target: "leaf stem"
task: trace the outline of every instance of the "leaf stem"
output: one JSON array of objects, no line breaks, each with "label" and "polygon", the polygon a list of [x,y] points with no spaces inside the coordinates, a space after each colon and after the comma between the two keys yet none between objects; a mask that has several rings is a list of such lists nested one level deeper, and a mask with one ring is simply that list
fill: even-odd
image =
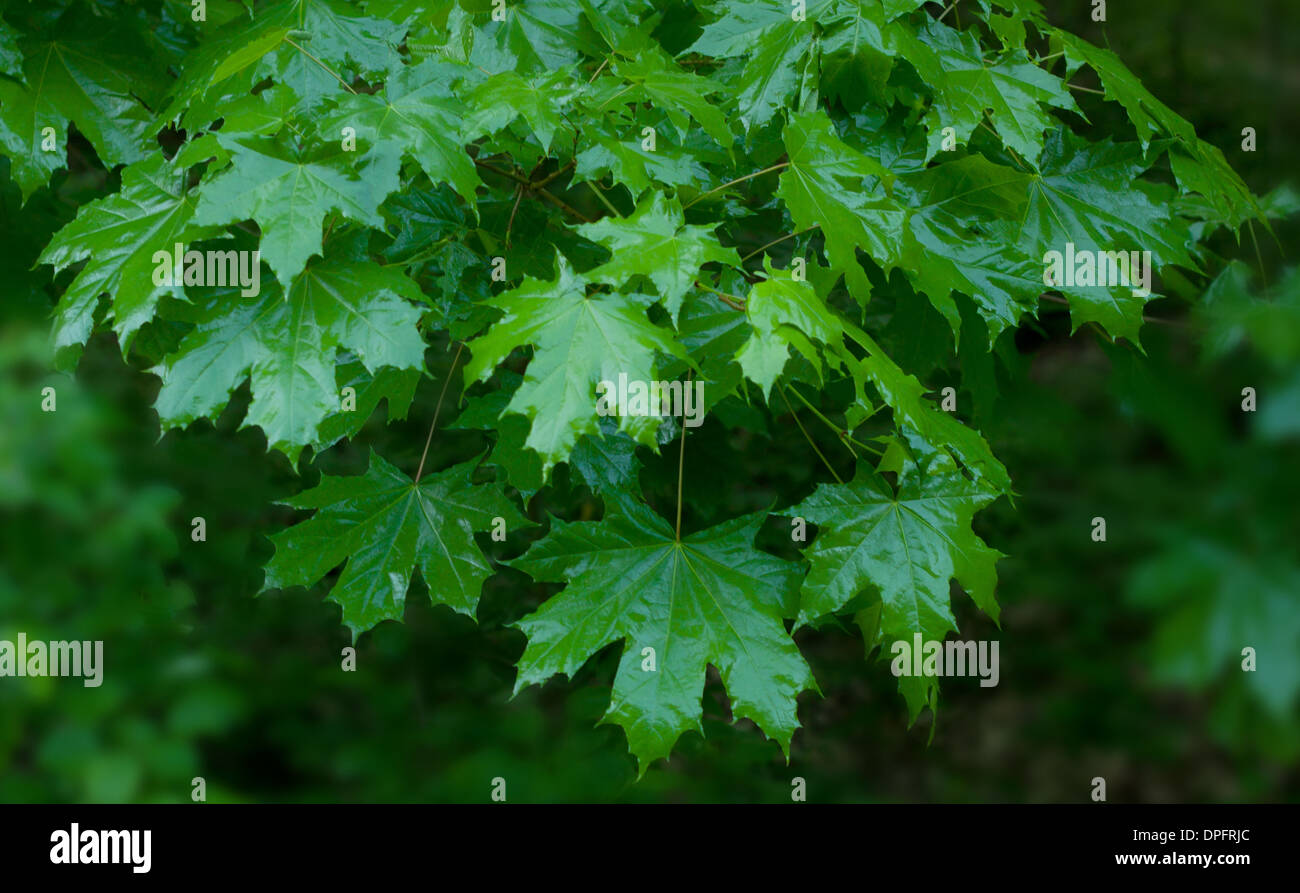
[{"label": "leaf stem", "polygon": [[801,230],[787,234],[769,242],[741,258],[742,263],[754,256],[779,243],[815,229],[819,228],[819,224],[813,224],[813,225]]},{"label": "leaf stem", "polygon": [[782,169],[789,166],[791,162],[785,161],[756,172],[735,179],[702,193],[683,206],[683,211],[691,207],[707,196],[731,186],[759,176],[769,172]]},{"label": "leaf stem", "polygon": [[720,297],[723,301],[734,309],[742,312],[746,310],[746,304],[743,298],[721,291],[706,284],[696,279],[694,284],[698,287],[702,288],[715,294]]},{"label": "leaf stem", "polygon": [[[679,461],[676,506],[675,540],[681,542],[681,517],[684,469],[684,452],[687,429],[683,419],[681,426],[681,441],[679,451]],[[692,371],[688,369],[687,386],[689,387],[692,375]]]},{"label": "leaf stem", "polygon": [[870,446],[857,441],[848,432],[833,422],[808,401],[795,387],[791,389],[809,410],[828,426],[843,442],[855,460],[859,457],[853,448],[854,444],[866,450],[879,452]]},{"label": "leaf stem", "polygon": [[591,179],[583,182],[585,182],[593,193],[615,217],[622,218],[622,214],[604,194],[603,189]]},{"label": "leaf stem", "polygon": [[778,388],[783,400],[800,430],[816,454],[827,468],[838,484],[845,483],[808,433],[788,399],[786,395],[784,386],[778,383]]},{"label": "leaf stem", "polygon": [[539,189],[548,185],[549,183],[565,173],[576,165],[576,159],[571,159],[570,161],[553,172],[547,175],[540,180],[531,183],[529,188]]},{"label": "leaf stem", "polygon": [[1266,291],[1269,287],[1266,270],[1260,247],[1254,229],[1252,220],[1247,219],[1246,224],[1251,237],[1260,271],[1261,283]]},{"label": "leaf stem", "polygon": [[419,464],[414,479],[413,484],[418,486],[423,470],[444,399],[454,371],[463,350],[464,345],[462,342],[458,347],[456,354],[448,371],[447,376],[440,392],[432,422],[430,426]]}]

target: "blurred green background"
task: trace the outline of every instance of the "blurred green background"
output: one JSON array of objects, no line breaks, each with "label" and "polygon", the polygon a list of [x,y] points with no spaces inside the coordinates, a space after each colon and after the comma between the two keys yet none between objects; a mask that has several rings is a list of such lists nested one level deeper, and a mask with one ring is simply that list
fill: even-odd
[{"label": "blurred green background", "polygon": [[[1020,498],[982,512],[976,530],[1009,557],[1000,563],[1001,630],[959,595],[954,601],[963,637],[1001,640],[1001,685],[986,690],[969,678],[945,684],[938,713],[911,726],[886,664],[863,661],[860,637],[842,631],[803,631],[798,636],[826,697],[806,696],[790,764],[746,722],[732,727],[717,677],[706,688],[706,737],[689,735],[639,783],[619,729],[597,726],[618,655],[609,649],[576,676],[509,697],[522,636],[507,627],[547,593],[507,570],[488,584],[478,624],[431,605],[417,581],[402,624],[385,623],[359,641],[358,673],[339,669],[348,634],[320,589],[256,597],[271,535],[296,517],[273,503],[329,472],[359,472],[370,444],[401,468],[413,468],[451,355],[438,344],[407,423],[373,419],[355,446],[336,447],[300,476],[253,431],[235,431],[247,394],[219,421],[162,437],[150,405],[158,380],[123,362],[112,337],[95,338],[74,380],[49,373],[42,329],[54,290],[46,268],[30,269],[48,236],[83,201],[117,187],[101,170],[75,163],[23,209],[0,159],[0,205],[6,239],[0,269],[6,292],[0,336],[0,638],[105,639],[105,681],[97,690],[70,679],[0,679],[0,802],[189,801],[192,777],[205,777],[209,801],[488,801],[493,777],[506,777],[510,801],[788,801],[792,776],[805,777],[811,801],[1087,801],[1093,776],[1105,776],[1110,801],[1300,801],[1300,280],[1278,248],[1298,244],[1294,219],[1276,225],[1278,239],[1220,236],[1222,253],[1239,259],[1209,293],[1190,281],[1150,307],[1143,359],[1130,344],[1110,345],[1053,308],[998,343],[998,359],[955,366],[943,327],[893,312],[906,295],[878,289],[882,339],[933,391],[949,383],[1012,473]],[[1294,177],[1300,88],[1300,7],[1291,2],[1113,2],[1105,26],[1091,21],[1088,2],[1046,3],[1051,20],[1117,52],[1153,91],[1220,148],[1261,196]],[[688,449],[687,494],[722,489],[726,514],[794,501],[825,475],[786,415],[766,435],[735,433],[710,418]],[[434,441],[433,468],[474,455],[485,443],[477,433],[444,429]],[[648,455],[643,482],[652,504],[670,508],[675,466]],[[561,486],[545,505],[580,510],[591,495]],[[1092,119],[1098,131],[1125,133],[1118,108]],[[687,505],[687,523],[711,523],[713,503]],[[1241,646],[1259,650],[1258,672],[1240,671]],[[41,387],[57,387],[58,412],[40,412]],[[1241,127],[1257,128],[1258,152],[1240,151]],[[208,542],[190,542],[190,518],[206,518]],[[1107,518],[1108,543],[1091,542],[1090,519]],[[1259,412],[1242,413],[1240,390],[1257,388]]]}]

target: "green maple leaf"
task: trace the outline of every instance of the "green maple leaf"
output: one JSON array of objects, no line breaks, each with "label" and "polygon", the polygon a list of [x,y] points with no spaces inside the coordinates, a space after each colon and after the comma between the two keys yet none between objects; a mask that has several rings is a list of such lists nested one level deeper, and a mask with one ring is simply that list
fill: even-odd
[{"label": "green maple leaf", "polygon": [[[505,311],[505,317],[468,345],[474,356],[465,368],[465,384],[487,379],[495,367],[517,347],[531,343],[536,349],[523,381],[507,408],[529,418],[532,424],[526,444],[542,456],[544,472],[568,457],[579,436],[599,432],[596,386],[600,380],[616,382],[622,372],[629,380],[654,381],[656,351],[684,358],[684,353],[669,331],[650,322],[645,309],[654,299],[641,295],[587,295],[588,279],[574,273],[561,255],[557,277],[548,283],[530,279],[485,303]],[[654,447],[659,416],[622,415],[621,427],[641,443]]]},{"label": "green maple leaf", "polygon": [[[231,99],[222,104],[220,139],[228,144],[236,138],[257,137],[272,137],[287,127],[296,128],[299,117],[299,105],[302,99],[288,85],[275,84],[256,94],[250,94]],[[218,144],[210,149],[223,159],[222,164],[212,168],[214,172],[222,167],[229,156],[214,133],[210,132],[190,141],[186,146],[191,146],[200,140]],[[336,130],[334,134],[342,135]]]},{"label": "green maple leaf", "polygon": [[845,326],[858,343],[869,352],[856,367],[855,376],[867,379],[893,411],[896,424],[906,434],[914,434],[932,449],[946,452],[958,460],[984,487],[998,493],[1011,492],[1011,482],[1005,466],[996,458],[985,440],[978,431],[963,424],[953,414],[942,410],[925,397],[926,389],[915,377],[906,373],[873,341],[856,327]]},{"label": "green maple leaf", "polygon": [[[0,149],[11,158],[11,175],[21,188],[24,202],[60,168],[66,166],[68,125],[71,121],[85,135],[104,164],[111,166],[143,160],[149,154],[152,114],[143,102],[153,102],[158,94],[154,76],[140,60],[119,55],[102,42],[55,39],[26,46],[22,71],[26,83],[0,77]],[[47,127],[54,133],[55,148],[48,152],[44,147]]]},{"label": "green maple leaf", "polygon": [[707,100],[706,96],[719,90],[718,85],[710,80],[681,70],[660,53],[647,53],[632,60],[617,61],[613,66],[613,75],[628,82],[627,86],[611,87],[612,93],[597,106],[597,111],[607,103],[617,100],[623,103],[648,101],[664,111],[681,136],[685,136],[690,118],[696,120],[708,135],[725,147],[732,145],[733,139],[725,114]]},{"label": "green maple leaf", "polygon": [[1123,106],[1136,130],[1144,151],[1154,138],[1166,133],[1174,138],[1178,150],[1170,151],[1170,160],[1181,188],[1204,195],[1224,223],[1235,229],[1245,220],[1252,217],[1266,221],[1266,216],[1251,192],[1223,156],[1221,150],[1199,139],[1192,125],[1150,93],[1115,54],[1068,33],[1051,29],[1052,44],[1065,52],[1069,72],[1086,63],[1098,75],[1106,98]]},{"label": "green maple leaf", "polygon": [[568,126],[563,113],[566,104],[583,91],[584,85],[575,81],[568,70],[562,69],[526,79],[512,71],[502,72],[484,80],[474,88],[468,99],[468,105],[471,111],[463,125],[463,135],[471,137],[496,133],[520,116],[526,122],[544,150],[549,150],[558,131]]},{"label": "green maple leaf", "polygon": [[516,71],[529,75],[575,64],[581,61],[583,52],[598,54],[600,49],[588,40],[581,25],[582,5],[568,0],[530,0],[526,3],[512,4],[504,21],[489,20],[477,27],[470,61],[491,72]]},{"label": "green maple leaf", "polygon": [[798,88],[802,61],[812,48],[816,10],[827,3],[813,0],[805,21],[796,21],[792,18],[789,5],[778,0],[759,0],[759,2],[718,4],[721,17],[705,27],[702,34],[685,52],[721,58],[744,56],[747,60],[735,84],[740,118],[747,132],[770,121]]},{"label": "green maple leaf", "polygon": [[164,380],[155,405],[165,428],[183,426],[203,416],[214,417],[228,401],[230,394],[251,373],[253,398],[243,424],[261,426],[270,446],[296,459],[303,446],[320,442],[319,423],[340,408],[340,392],[335,373],[337,351],[350,350],[373,375],[383,367],[423,369],[424,342],[417,329],[423,298],[418,288],[395,267],[382,267],[369,262],[333,262],[312,265],[296,280],[286,299],[275,287],[251,297],[219,292],[197,311],[197,325],[153,372]]},{"label": "green maple leaf", "polygon": [[569,459],[569,464],[595,494],[613,497],[620,493],[639,492],[638,480],[642,465],[636,454],[636,442],[619,430],[616,422],[609,418],[603,418],[600,425],[600,434],[583,436],[576,445]]},{"label": "green maple leaf", "polygon": [[204,227],[193,225],[194,199],[184,192],[183,169],[177,169],[158,154],[123,169],[120,191],[82,206],[76,217],[52,237],[37,262],[51,265],[58,271],[80,261],[88,261],[64,291],[56,311],[53,336],[56,349],[67,353],[90,338],[101,294],[112,298],[108,315],[125,351],[135,330],[152,318],[159,298],[165,294],[182,294],[180,287],[153,285],[154,252],[163,250],[171,254],[177,242],[184,243],[221,234],[221,227]]},{"label": "green maple leaf", "polygon": [[1019,224],[1027,204],[1029,175],[1013,168],[997,165],[976,154],[899,178],[899,195],[906,195],[910,209],[903,256],[916,288],[926,294],[957,334],[960,330],[960,315],[950,293],[957,290],[971,297],[985,322],[990,344],[1004,329],[1016,326],[1024,312],[1033,312],[1044,289],[1042,261],[1018,247],[1021,236]]},{"label": "green maple leaf", "polygon": [[1171,148],[1169,154],[1172,169],[1182,191],[1196,193],[1204,197],[1216,220],[1235,230],[1249,219],[1259,219],[1271,232],[1266,213],[1254,195],[1227,161],[1220,148],[1197,138],[1192,143]]},{"label": "green maple leaf", "polygon": [[[752,720],[787,753],[797,724],[796,699],[801,692],[816,688],[812,674],[783,625],[797,575],[797,566],[755,549],[752,543],[764,516],[751,514],[679,539],[668,523],[641,504],[615,500],[603,521],[572,523],[555,520],[550,533],[511,564],[540,580],[566,581],[567,587],[517,624],[529,640],[520,661],[515,691],[558,674],[573,675],[594,653],[621,639],[624,648],[604,721],[622,725],[643,773],[651,762],[668,755],[681,734],[692,729],[702,733],[702,699],[707,664],[717,666],[729,696],[733,716]],[[654,648],[655,671],[643,670],[644,648]]]},{"label": "green maple leaf", "polygon": [[929,134],[927,160],[940,150],[943,128],[952,126],[959,141],[966,142],[988,111],[1006,145],[1033,165],[1043,150],[1043,133],[1055,124],[1042,106],[1078,111],[1077,105],[1060,79],[1035,65],[1023,50],[1002,53],[993,64],[986,62],[979,41],[972,31],[960,31],[932,21],[914,35],[896,28],[896,46],[935,92],[934,104],[926,117]]},{"label": "green maple leaf", "polygon": [[[348,71],[379,80],[402,65],[398,49],[406,32],[406,25],[359,14],[352,4],[339,0],[288,0],[258,9],[252,22],[238,19],[223,26],[187,58],[162,119],[173,120],[188,106],[187,125],[205,125],[223,113],[222,98],[231,90],[246,92],[253,81],[271,77],[292,87],[296,94],[313,102],[343,89],[335,75]],[[246,81],[229,81],[242,72]]]},{"label": "green maple leaf", "polygon": [[[935,452],[924,470],[913,464],[904,465],[896,492],[878,473],[863,465],[848,484],[820,484],[811,496],[786,511],[785,515],[802,517],[818,525],[819,533],[804,553],[811,566],[800,593],[800,625],[838,611],[869,587],[879,592],[881,606],[879,628],[884,641],[903,640],[911,644],[917,632],[927,641],[940,641],[957,627],[950,607],[950,580],[955,577],[984,611],[997,620],[998,610],[993,591],[996,580],[995,563],[1002,554],[989,547],[969,529],[973,515],[997,496],[965,478],[945,456]],[[929,702],[936,684],[934,677],[900,677],[900,685],[909,703],[912,719]]]},{"label": "green maple leaf", "polygon": [[832,349],[832,359],[844,351],[844,328],[839,319],[816,293],[812,285],[805,281],[796,281],[787,276],[778,276],[765,258],[767,279],[752,286],[746,303],[746,314],[752,327],[749,336],[736,352],[735,358],[746,376],[768,393],[788,362],[790,346],[794,346],[813,366],[820,376],[823,368],[821,354],[808,339],[818,341]]},{"label": "green maple leaf", "polygon": [[1063,50],[1067,60],[1067,72],[1072,73],[1082,64],[1086,64],[1096,72],[1101,81],[1106,98],[1118,102],[1123,106],[1135,128],[1144,150],[1153,137],[1165,132],[1189,142],[1196,140],[1193,126],[1151,94],[1113,52],[1095,46],[1083,39],[1056,29],[1050,29],[1053,51]]},{"label": "green maple leaf", "polygon": [[[495,431],[497,439],[486,462],[504,469],[507,481],[527,500],[546,484],[541,456],[525,445],[531,424],[525,416],[507,411],[508,404],[524,378],[507,371],[500,374],[504,386],[484,395],[468,398],[464,409],[450,427]],[[569,465],[596,494],[616,494],[636,491],[641,464],[635,454],[636,442],[620,430],[616,419],[604,417],[599,420],[599,433],[579,437],[568,459]]]},{"label": "green maple leaf", "polygon": [[704,184],[709,180],[709,172],[695,155],[660,138],[654,151],[644,148],[639,128],[629,129],[627,139],[621,139],[614,133],[598,131],[584,133],[583,146],[576,156],[574,182],[597,181],[608,175],[628,188],[635,198],[655,183],[673,187]]},{"label": "green maple leaf", "polygon": [[338,133],[344,125],[356,128],[360,145],[365,145],[367,157],[389,154],[405,155],[415,160],[434,182],[448,182],[473,208],[477,199],[475,191],[481,184],[460,132],[460,124],[468,109],[450,87],[455,79],[466,75],[466,67],[429,59],[418,65],[402,69],[387,80],[381,94],[349,94],[338,99],[336,110],[325,117],[325,132]]},{"label": "green maple leaf", "polygon": [[1029,179],[1029,202],[1022,231],[1034,249],[1064,248],[1066,242],[1075,242],[1076,248],[1152,250],[1156,263],[1193,266],[1185,244],[1187,235],[1155,190],[1142,190],[1138,177],[1149,165],[1137,144],[1103,141],[1090,145],[1063,128],[1048,136],[1039,175]]},{"label": "green maple leaf", "polygon": [[865,85],[870,95],[885,106],[889,105],[886,86],[895,59],[893,27],[888,24],[889,11],[872,0],[840,0],[818,20],[826,30],[820,42],[822,82],[829,85],[826,90],[859,99],[856,95]]},{"label": "green maple leaf", "polygon": [[353,153],[344,152],[338,142],[303,152],[273,140],[257,138],[224,139],[218,131],[218,140],[231,154],[232,166],[199,188],[200,196],[193,218],[194,224],[227,224],[254,218],[262,229],[261,254],[286,290],[311,256],[322,252],[322,222],[330,210],[370,227],[384,228],[378,209],[385,197],[398,189],[398,157],[382,152],[358,170]]},{"label": "green maple leaf", "polygon": [[850,291],[861,301],[869,294],[870,284],[855,252],[859,247],[888,269],[896,262],[901,246],[905,209],[885,191],[885,185],[893,176],[877,162],[853,149],[838,138],[830,118],[820,109],[814,112],[791,114],[783,136],[790,164],[781,174],[778,192],[798,229],[821,227],[832,269],[845,275]]},{"label": "green maple leaf", "polygon": [[317,428],[318,440],[311,445],[318,454],[344,438],[353,438],[363,429],[382,402],[387,406],[387,421],[404,420],[407,416],[418,384],[424,372],[420,369],[407,369],[385,366],[372,374],[361,361],[341,353],[336,368],[336,378],[339,394],[345,396],[344,388],[352,388],[355,396],[355,408],[346,408],[341,404],[336,412],[321,420]]},{"label": "green maple leaf", "polygon": [[[1031,177],[1020,242],[1031,257],[1042,258],[1048,250],[1065,251],[1068,243],[1073,243],[1077,251],[1150,251],[1153,266],[1178,265],[1194,269],[1196,265],[1187,251],[1187,227],[1173,216],[1168,198],[1156,184],[1142,184],[1137,178],[1149,166],[1136,142],[1117,144],[1105,141],[1089,145],[1063,129],[1048,136],[1039,175]],[[1072,324],[1076,329],[1085,322],[1095,321],[1113,333],[1137,340],[1144,303],[1151,298],[1133,295],[1131,287],[1080,287],[1069,291]]]},{"label": "green maple leaf", "polygon": [[[1134,183],[1146,164],[1134,144],[1099,144],[1082,150],[1059,132],[1048,139],[1040,174],[1030,175],[973,155],[898,178],[897,192],[911,207],[903,252],[910,276],[957,332],[960,318],[949,292],[956,290],[971,296],[994,339],[1001,330],[1016,325],[1021,315],[1034,310],[1044,289],[1045,251],[1064,251],[1070,241],[1079,249],[1113,251],[1151,250],[1153,263],[1192,263],[1182,244],[1181,227],[1153,192],[1150,196]],[[1052,286],[1069,299],[1073,329],[1092,320],[1116,337],[1126,337],[1138,345],[1146,297],[1134,295],[1129,287]]]},{"label": "green maple leaf", "polygon": [[483,583],[494,571],[475,542],[474,533],[490,531],[495,517],[504,519],[508,527],[531,526],[497,484],[472,484],[471,478],[477,459],[423,476],[417,483],[372,451],[367,472],[356,476],[323,475],[318,486],[282,503],[300,509],[317,509],[316,515],[270,538],[277,549],[266,568],[264,590],[314,585],[333,569],[345,564],[327,599],[342,607],[342,619],[355,638],[384,620],[402,620],[407,592],[416,565],[427,585],[432,602],[474,617]]},{"label": "green maple leaf", "polygon": [[590,279],[620,286],[636,276],[646,276],[654,283],[670,315],[676,321],[684,296],[691,289],[702,264],[715,262],[740,268],[740,259],[734,248],[723,247],[713,232],[715,227],[686,225],[679,200],[655,192],[648,201],[641,202],[634,212],[626,218],[607,217],[597,222],[576,227],[580,234],[610,250],[612,259],[586,274]]}]

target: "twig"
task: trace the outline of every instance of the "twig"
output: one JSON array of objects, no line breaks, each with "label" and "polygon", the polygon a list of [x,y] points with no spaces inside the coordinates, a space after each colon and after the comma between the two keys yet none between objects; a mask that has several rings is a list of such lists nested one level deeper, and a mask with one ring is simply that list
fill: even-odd
[{"label": "twig", "polygon": [[539,180],[532,183],[530,188],[537,189],[545,187],[551,182],[561,176],[576,165],[576,157],[555,171]]},{"label": "twig", "polygon": [[714,293],[726,303],[734,309],[744,312],[747,307],[746,302],[738,296],[723,292],[700,281],[696,280],[694,284],[699,287]]},{"label": "twig", "polygon": [[[1179,328],[1185,327],[1187,323],[1177,320],[1172,320],[1149,316],[1144,314],[1141,318],[1144,322],[1154,323]],[[1044,300],[1069,307],[1069,303],[1066,299],[1049,294],[1042,294],[1038,296]]]},{"label": "twig", "polygon": [[511,232],[518,208],[524,192],[524,187],[517,186],[515,192],[515,197],[505,234],[504,247],[508,250],[510,246]]},{"label": "twig", "polygon": [[592,222],[590,218],[575,209],[554,195],[548,190],[533,183],[525,177],[514,172],[495,167],[476,158],[473,162],[479,167],[510,179],[521,185],[525,189],[538,195],[580,220],[586,223]]}]

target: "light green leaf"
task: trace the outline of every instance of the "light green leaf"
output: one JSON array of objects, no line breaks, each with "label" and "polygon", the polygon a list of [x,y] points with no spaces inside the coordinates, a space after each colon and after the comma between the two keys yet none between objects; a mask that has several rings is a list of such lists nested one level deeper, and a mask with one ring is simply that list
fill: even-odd
[{"label": "light green leaf", "polygon": [[321,252],[323,219],[332,210],[347,218],[379,229],[384,225],[377,208],[387,195],[398,188],[398,157],[389,153],[378,154],[365,165],[358,165],[354,153],[345,152],[338,142],[301,152],[281,142],[262,138],[224,139],[218,131],[218,141],[231,153],[232,165],[198,190],[200,196],[193,220],[198,225],[235,223],[252,217],[262,229],[261,254],[286,289],[312,256]]},{"label": "light green leaf", "polygon": [[[620,374],[645,382],[655,380],[655,352],[685,356],[669,331],[650,322],[644,309],[653,299],[639,295],[587,295],[588,279],[574,273],[561,255],[557,277],[549,283],[528,279],[520,286],[493,298],[487,304],[505,311],[505,317],[468,345],[474,355],[465,368],[465,381],[486,380],[514,348],[530,343],[536,348],[523,382],[508,405],[509,410],[526,416],[533,422],[526,444],[542,456],[544,471],[568,457],[580,435],[599,432],[596,387],[599,381],[617,382]],[[620,427],[641,443],[654,447],[659,419],[652,406],[649,415],[622,415]],[[611,412],[619,410],[615,394],[608,405]]]},{"label": "light green leaf", "polygon": [[746,302],[746,313],[752,327],[751,335],[736,354],[736,359],[747,377],[756,382],[766,395],[783,370],[789,355],[789,345],[793,345],[821,373],[822,359],[807,338],[818,341],[832,349],[832,357],[844,351],[843,326],[838,318],[816,293],[811,283],[777,275],[769,265],[766,271],[769,278],[753,285]]},{"label": "light green leaf", "polygon": [[[230,92],[246,92],[253,81],[272,77],[312,104],[345,89],[339,79],[346,81],[348,72],[380,80],[403,65],[398,50],[407,29],[403,24],[359,14],[354,5],[343,0],[287,0],[259,8],[252,22],[239,18],[224,25],[187,58],[161,118],[169,122],[188,109],[184,123],[190,126],[205,126],[225,111],[221,100]],[[242,73],[243,79],[229,80]]]},{"label": "light green leaf", "polygon": [[472,138],[496,133],[516,119],[522,117],[544,150],[549,150],[558,131],[569,126],[565,121],[563,113],[568,103],[583,90],[584,85],[575,82],[567,70],[562,69],[528,80],[512,71],[503,72],[485,80],[474,88],[466,102],[471,110],[463,125],[462,135]]},{"label": "light green leaf", "polygon": [[790,5],[779,0],[758,0],[758,2],[717,4],[722,17],[705,27],[702,34],[685,52],[723,58],[744,56],[747,60],[735,84],[740,118],[747,131],[766,123],[785,105],[798,86],[801,59],[812,47],[817,7],[826,4],[813,1],[804,21],[793,20]]},{"label": "light green leaf", "polygon": [[530,75],[575,64],[580,61],[583,52],[596,53],[600,51],[585,36],[580,25],[582,14],[581,4],[572,0],[529,0],[525,3],[510,4],[504,21],[487,20],[477,28],[470,61],[493,73],[507,71]]},{"label": "light green leaf", "polygon": [[1094,70],[1100,79],[1106,98],[1120,103],[1129,115],[1144,150],[1154,137],[1167,133],[1189,143],[1196,139],[1192,125],[1152,95],[1113,52],[1097,47],[1078,37],[1056,29],[1050,29],[1053,51],[1064,50],[1070,72],[1077,69],[1080,64],[1086,64]]},{"label": "light green leaf", "polygon": [[944,127],[953,127],[958,141],[965,143],[988,112],[1005,144],[1030,164],[1036,164],[1043,147],[1043,132],[1054,126],[1054,120],[1043,110],[1044,105],[1077,112],[1077,105],[1060,79],[1034,64],[1022,49],[1000,54],[993,63],[985,62],[983,49],[973,31],[960,31],[932,21],[914,36],[909,30],[895,29],[897,47],[935,92],[934,104],[925,119],[929,133],[927,160],[940,151]]},{"label": "light green leaf", "polygon": [[339,99],[336,109],[326,117],[323,128],[330,136],[338,136],[346,125],[356,129],[359,147],[364,146],[367,159],[389,154],[413,158],[434,182],[449,182],[473,209],[477,200],[475,191],[481,184],[460,132],[461,123],[467,113],[467,106],[454,93],[451,86],[457,76],[465,77],[465,67],[430,59],[416,66],[403,69],[389,79],[380,94],[349,94]]},{"label": "light green leaf", "polygon": [[844,275],[850,291],[860,302],[870,293],[870,284],[855,252],[860,248],[888,269],[896,263],[901,247],[905,210],[883,187],[893,176],[877,162],[851,148],[837,137],[833,124],[823,110],[792,114],[785,128],[784,139],[789,158],[789,167],[781,173],[778,194],[785,203],[798,230],[819,226],[825,238],[826,251],[833,270]]},{"label": "light green leaf", "polygon": [[53,265],[57,271],[83,260],[88,261],[66,288],[56,310],[53,339],[56,349],[62,351],[85,343],[92,331],[100,296],[109,294],[111,303],[107,316],[126,350],[135,331],[152,318],[159,298],[165,294],[182,294],[179,287],[154,285],[154,272],[160,266],[153,260],[156,251],[174,252],[174,245],[221,234],[221,227],[203,227],[193,224],[194,200],[183,191],[184,168],[174,168],[159,154],[124,168],[120,191],[80,207],[76,218],[57,232],[46,246],[38,262]]},{"label": "light green leaf", "polygon": [[665,112],[681,134],[685,135],[689,118],[694,118],[710,136],[725,147],[731,146],[733,139],[726,117],[722,111],[707,100],[706,96],[719,90],[718,86],[710,80],[679,69],[661,54],[646,54],[635,59],[616,62],[613,67],[613,74],[629,83],[628,87],[618,88],[606,102],[616,99],[620,102],[649,101]]},{"label": "light green leaf", "polygon": [[676,321],[684,296],[692,287],[702,264],[715,262],[740,268],[740,259],[735,250],[721,246],[711,227],[686,225],[679,201],[655,192],[648,201],[643,201],[628,218],[607,217],[595,223],[577,227],[577,231],[586,238],[607,248],[613,256],[610,260],[586,274],[589,279],[619,286],[639,275],[648,277],[655,285],[670,315]]},{"label": "light green leaf", "polygon": [[576,157],[575,182],[600,180],[608,173],[617,182],[626,186],[637,197],[655,183],[674,187],[690,185],[695,186],[708,182],[709,172],[694,155],[661,139],[657,140],[656,150],[651,151],[643,147],[641,132],[637,129],[629,132],[625,140],[611,134],[599,132],[584,133],[583,145]]}]

